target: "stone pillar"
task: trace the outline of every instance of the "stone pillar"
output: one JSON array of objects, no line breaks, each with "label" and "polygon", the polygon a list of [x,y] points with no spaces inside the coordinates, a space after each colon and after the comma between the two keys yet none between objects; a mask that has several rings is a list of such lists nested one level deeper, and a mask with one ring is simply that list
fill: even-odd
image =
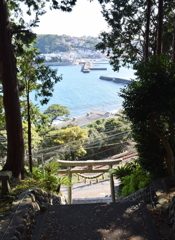
[{"label": "stone pillar", "polygon": [[[113,174],[110,174],[110,184],[111,198],[112,202],[115,202],[115,192],[114,185]],[[110,165],[110,168],[112,168],[112,165]]]},{"label": "stone pillar", "polygon": [[9,186],[9,181],[12,176],[12,172],[10,171],[0,171],[0,179],[2,182],[2,195],[5,195],[10,193],[11,191],[10,184]]},{"label": "stone pillar", "polygon": [[68,177],[70,181],[70,186],[68,188],[68,204],[72,204],[72,178],[71,167],[69,167],[68,170]]}]

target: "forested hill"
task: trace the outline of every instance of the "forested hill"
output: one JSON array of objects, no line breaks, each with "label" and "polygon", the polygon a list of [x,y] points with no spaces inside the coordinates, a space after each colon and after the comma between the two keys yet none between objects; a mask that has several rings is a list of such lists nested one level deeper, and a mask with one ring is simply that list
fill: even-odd
[{"label": "forested hill", "polygon": [[45,54],[47,53],[51,53],[66,52],[78,49],[85,50],[95,50],[95,46],[99,41],[99,39],[97,38],[88,36],[87,38],[86,36],[80,37],[73,37],[65,35],[58,35],[44,34],[42,35],[38,35],[37,38],[37,43],[35,44],[39,49],[39,51]]}]

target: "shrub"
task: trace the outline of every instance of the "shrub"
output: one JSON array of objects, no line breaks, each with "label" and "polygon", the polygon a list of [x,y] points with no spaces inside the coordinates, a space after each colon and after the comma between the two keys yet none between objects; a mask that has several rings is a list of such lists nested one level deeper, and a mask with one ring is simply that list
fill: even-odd
[{"label": "shrub", "polygon": [[59,166],[57,162],[56,161],[52,161],[46,164],[45,164],[44,168],[45,172],[43,174],[43,169],[40,167],[35,167],[33,170],[33,172],[30,177],[26,177],[26,179],[25,179],[17,185],[16,190],[19,191],[35,186],[44,190],[48,192],[55,193],[57,193],[57,195],[60,191],[60,187],[61,185],[70,186],[70,182],[67,176],[58,176],[58,172]]},{"label": "shrub", "polygon": [[123,165],[118,165],[116,168],[110,169],[109,173],[114,175],[116,178],[121,180],[123,176],[124,177],[130,175],[135,167],[136,167],[136,163],[134,162],[129,162],[131,163],[127,163]]},{"label": "shrub", "polygon": [[127,176],[121,178],[121,182],[123,186],[122,189],[122,195],[126,196],[131,194],[135,192],[140,189],[141,189],[149,185],[151,181],[151,177],[150,173],[149,173],[145,171],[138,165],[135,169],[133,169],[131,174]]}]

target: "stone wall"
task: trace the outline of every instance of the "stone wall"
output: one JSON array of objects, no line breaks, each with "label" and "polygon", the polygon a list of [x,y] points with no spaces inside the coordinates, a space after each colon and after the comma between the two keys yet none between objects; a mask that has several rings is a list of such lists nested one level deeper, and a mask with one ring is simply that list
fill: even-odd
[{"label": "stone wall", "polygon": [[137,191],[134,193],[128,196],[123,198],[124,199],[121,199],[122,202],[131,201],[136,201],[140,202],[143,201],[147,204],[151,204],[153,206],[156,204],[157,200],[157,196],[153,185],[151,185],[149,186]]},{"label": "stone wall", "polygon": [[[46,192],[40,189],[35,188],[31,188],[25,192],[20,195],[17,201],[14,202],[14,206],[11,210],[7,217],[2,223],[0,226],[0,229],[6,229],[4,233],[0,232],[0,239],[2,236],[3,240],[21,240],[26,231],[27,227],[27,226],[31,224],[32,219],[36,219],[37,215],[42,211],[46,211],[49,206],[49,205],[56,204],[58,205],[65,204],[61,197],[56,196]],[[10,218],[10,223],[9,221]]]},{"label": "stone wall", "polygon": [[136,201],[140,202],[143,201],[147,204],[151,204],[153,208],[154,207],[161,209],[159,210],[162,211],[167,212],[167,219],[163,219],[167,222],[167,224],[171,226],[173,237],[172,235],[172,239],[175,239],[175,195],[170,201],[164,198],[164,193],[167,193],[169,189],[171,189],[175,187],[175,178],[171,176],[171,178],[158,179],[154,181],[151,185],[136,192],[128,196],[121,199],[119,200],[122,201]]},{"label": "stone wall", "polygon": [[168,209],[169,215],[169,220],[168,218],[169,223],[172,227],[173,237],[174,240],[175,238],[175,197],[173,197]]}]

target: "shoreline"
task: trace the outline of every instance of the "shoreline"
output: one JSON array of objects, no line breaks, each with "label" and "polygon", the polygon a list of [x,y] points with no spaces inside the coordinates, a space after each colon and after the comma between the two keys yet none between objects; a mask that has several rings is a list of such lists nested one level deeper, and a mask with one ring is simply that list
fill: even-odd
[{"label": "shoreline", "polygon": [[[62,62],[44,62],[45,65],[50,66],[72,66],[79,65],[83,65],[89,62],[89,63],[94,64],[97,62],[102,62],[107,61],[108,64],[109,62],[109,60],[107,59],[77,59],[77,60]],[[104,64],[106,64],[105,62]]]},{"label": "shoreline", "polygon": [[87,113],[84,115],[71,117],[71,119],[66,121],[55,120],[53,123],[54,127],[55,126],[61,127],[67,125],[71,123],[77,124],[79,127],[83,127],[94,121],[95,121],[101,118],[106,118],[104,119],[112,118],[116,118],[115,114],[119,113],[119,111],[123,108],[118,108],[120,109],[114,109],[110,111],[92,110],[91,110]]},{"label": "shoreline", "polygon": [[111,81],[102,81],[98,78],[102,75],[112,77],[116,76],[127,79],[132,78],[132,71],[128,71],[128,69],[122,68],[119,73],[114,72],[111,66],[105,63],[108,69],[108,70],[103,72],[93,71],[89,74],[82,74],[81,69],[81,65],[64,66],[60,66],[50,67],[58,69],[57,75],[62,74],[63,78],[59,83],[55,84],[54,89],[53,95],[47,105],[42,106],[41,107],[37,100],[36,102],[34,92],[31,95],[32,102],[38,104],[41,112],[44,112],[50,104],[51,105],[57,103],[63,106],[66,106],[70,112],[70,117],[76,117],[80,116],[85,115],[93,108],[99,110],[115,112],[114,109],[118,109],[122,108],[123,99],[117,95],[122,87],[123,89],[123,84],[116,84]]}]

